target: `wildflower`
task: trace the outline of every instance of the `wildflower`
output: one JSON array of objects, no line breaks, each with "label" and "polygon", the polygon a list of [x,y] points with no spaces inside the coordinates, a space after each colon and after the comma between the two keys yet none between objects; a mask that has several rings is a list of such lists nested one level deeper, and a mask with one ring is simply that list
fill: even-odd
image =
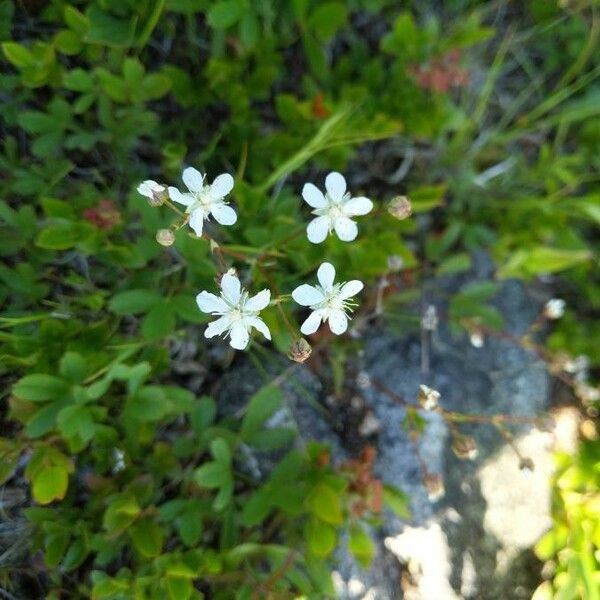
[{"label": "wildflower", "polygon": [[310,356],[312,352],[312,348],[308,342],[304,338],[300,338],[291,344],[288,350],[288,357],[292,360],[299,363],[304,363]]},{"label": "wildflower", "polygon": [[157,242],[161,245],[166,247],[170,246],[174,243],[175,239],[174,233],[169,229],[161,229],[157,231],[155,238]]},{"label": "wildflower", "polygon": [[335,268],[329,263],[325,262],[318,268],[317,277],[320,285],[312,286],[305,284],[299,286],[292,293],[293,300],[302,306],[308,306],[313,311],[301,326],[301,331],[305,336],[316,332],[322,321],[327,322],[332,332],[337,335],[341,335],[346,331],[348,323],[347,313],[355,303],[348,299],[360,292],[363,288],[363,283],[357,279],[341,284],[334,284],[335,274]]},{"label": "wildflower", "polygon": [[367,371],[360,371],[357,375],[356,381],[357,385],[360,389],[367,389],[371,387],[371,379]]},{"label": "wildflower", "polygon": [[360,435],[364,437],[368,437],[378,432],[381,428],[381,421],[374,415],[372,411],[368,411],[365,416],[358,428]]},{"label": "wildflower", "polygon": [[429,387],[425,385],[420,385],[418,399],[421,406],[424,410],[435,410],[438,406],[439,400],[441,396],[440,392]]},{"label": "wildflower", "polygon": [[459,459],[463,459],[474,460],[478,454],[478,449],[475,440],[470,436],[455,433],[452,444],[452,450]]},{"label": "wildflower", "polygon": [[183,193],[171,185],[168,189],[170,199],[187,207],[185,212],[190,215],[189,224],[199,238],[202,234],[203,223],[211,214],[220,225],[233,225],[237,220],[237,216],[234,210],[224,199],[226,195],[230,193],[234,185],[234,178],[229,174],[221,174],[210,185],[205,183],[203,175],[194,168],[188,167],[183,171],[182,178],[189,192]]},{"label": "wildflower", "polygon": [[270,291],[266,288],[251,298],[241,286],[239,279],[234,274],[226,273],[221,280],[221,292],[220,297],[206,291],[199,293],[196,298],[197,303],[201,311],[207,313],[220,316],[217,320],[210,323],[205,332],[205,337],[210,338],[223,334],[230,336],[230,344],[233,348],[241,350],[245,349],[249,342],[250,332],[253,327],[262,333],[266,339],[271,340],[270,332],[264,321],[258,317],[259,312],[268,306],[270,299]]},{"label": "wildflower", "polygon": [[428,494],[428,498],[430,502],[435,502],[440,499],[445,495],[445,490],[444,486],[443,481],[440,475],[433,473],[427,472],[424,476],[422,482]]},{"label": "wildflower", "polygon": [[564,314],[566,304],[564,300],[556,298],[553,298],[546,303],[544,307],[544,314],[546,318],[554,320],[556,319],[560,319]]},{"label": "wildflower", "polygon": [[409,217],[412,213],[412,206],[410,201],[408,197],[404,196],[395,196],[389,203],[387,209],[390,214],[395,218],[399,220],[403,220]]},{"label": "wildflower", "polygon": [[148,198],[150,206],[159,206],[164,202],[166,187],[153,180],[144,180],[137,188],[138,193]]},{"label": "wildflower", "polygon": [[307,230],[307,236],[310,242],[317,244],[323,242],[334,229],[340,241],[353,241],[357,236],[358,231],[356,223],[350,217],[365,215],[373,209],[373,203],[365,197],[357,197],[353,198],[346,191],[346,179],[339,173],[333,172],[326,176],[325,183],[326,193],[324,194],[312,183],[305,184],[302,191],[303,199],[314,209],[311,213],[318,216],[309,223]]}]

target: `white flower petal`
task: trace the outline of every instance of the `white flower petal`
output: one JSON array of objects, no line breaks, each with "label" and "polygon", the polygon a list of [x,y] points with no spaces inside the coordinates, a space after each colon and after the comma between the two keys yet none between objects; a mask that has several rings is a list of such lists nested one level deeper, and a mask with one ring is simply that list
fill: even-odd
[{"label": "white flower petal", "polygon": [[302,306],[309,306],[317,304],[324,300],[324,296],[320,290],[308,284],[302,284],[292,291],[292,297],[296,303]]},{"label": "white flower petal", "polygon": [[137,190],[140,194],[147,197],[153,199],[153,192],[159,193],[165,190],[165,187],[153,180],[146,180],[138,185]]},{"label": "white flower petal", "polygon": [[319,216],[310,222],[307,227],[307,236],[309,241],[315,244],[323,242],[326,238],[329,231],[330,219],[326,216]]},{"label": "white flower petal", "polygon": [[255,328],[262,333],[267,340],[271,340],[271,336],[270,331],[264,321],[258,317],[254,316],[249,316],[244,318],[247,324]]},{"label": "white flower petal", "polygon": [[351,241],[356,238],[358,233],[358,229],[356,223],[350,219],[346,217],[337,217],[334,222],[334,227],[337,235],[340,240],[345,241]]},{"label": "white flower petal", "polygon": [[335,278],[335,268],[331,263],[325,262],[320,265],[320,266],[317,272],[317,278],[323,289],[327,292],[332,289]]},{"label": "white flower petal", "polygon": [[268,289],[264,289],[252,297],[247,300],[244,306],[244,310],[253,312],[257,312],[262,310],[267,307],[270,301],[270,292]]},{"label": "white flower petal", "polygon": [[319,310],[311,312],[309,316],[303,323],[301,327],[301,332],[305,335],[309,335],[315,333],[319,327],[321,323],[322,317],[322,311]]},{"label": "white flower petal", "polygon": [[210,193],[213,198],[217,199],[221,199],[231,192],[234,186],[234,178],[229,174],[225,173],[218,176],[213,182],[210,187]]},{"label": "white flower petal", "polygon": [[343,209],[345,213],[349,216],[358,216],[367,214],[373,209],[373,205],[372,201],[365,197],[355,197],[357,198],[352,198],[343,204]]},{"label": "white flower petal", "polygon": [[233,225],[237,220],[237,216],[235,210],[231,207],[223,203],[212,204],[210,211],[214,217],[216,221],[222,225]]},{"label": "white flower petal", "polygon": [[247,347],[249,340],[249,330],[239,321],[234,323],[231,329],[230,334],[230,344],[234,349],[243,350]]},{"label": "white flower petal", "polygon": [[185,206],[189,206],[195,202],[195,198],[191,194],[187,193],[183,193],[173,186],[169,186],[168,191],[170,199]]},{"label": "white flower petal", "polygon": [[202,236],[204,217],[204,212],[202,208],[196,208],[190,215],[189,224],[199,238]]},{"label": "white flower petal", "polygon": [[205,313],[218,313],[227,312],[229,308],[223,299],[207,291],[201,291],[196,297],[197,304],[200,310]]},{"label": "white flower petal", "polygon": [[229,316],[225,315],[214,321],[208,324],[206,331],[205,329],[204,336],[207,338],[211,338],[222,334],[230,328],[231,324],[231,320]]},{"label": "white flower petal", "polygon": [[236,276],[226,273],[221,280],[221,286],[222,292],[225,297],[227,301],[234,305],[238,305],[241,295],[241,287],[240,280]]},{"label": "white flower petal", "polygon": [[343,334],[347,329],[348,320],[346,315],[343,310],[338,309],[334,309],[330,311],[328,318],[328,323],[331,330],[334,334],[339,335]]},{"label": "white flower petal", "polygon": [[324,208],[327,204],[326,200],[323,193],[312,183],[308,183],[303,186],[302,192],[302,196],[305,201],[312,207],[317,209],[320,208]]},{"label": "white flower petal", "polygon": [[326,176],[325,185],[328,195],[334,200],[338,201],[342,199],[346,191],[346,182],[344,176],[337,172],[333,172]]},{"label": "white flower petal", "polygon": [[203,189],[204,185],[204,178],[202,174],[196,169],[192,167],[188,167],[183,171],[182,178],[184,183],[190,192],[197,193]]},{"label": "white flower petal", "polygon": [[343,285],[340,290],[339,295],[340,299],[346,299],[351,297],[359,293],[363,289],[364,285],[361,281],[357,280],[351,280]]}]

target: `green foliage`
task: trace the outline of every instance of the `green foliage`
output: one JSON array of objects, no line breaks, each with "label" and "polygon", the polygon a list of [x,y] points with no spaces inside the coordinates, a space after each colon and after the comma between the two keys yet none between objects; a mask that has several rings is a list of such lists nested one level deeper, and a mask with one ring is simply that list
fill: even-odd
[{"label": "green foliage", "polygon": [[[0,374],[8,397],[6,427],[0,443],[0,483],[24,473],[34,502],[25,512],[33,526],[32,553],[41,550],[47,569],[48,597],[137,598],[157,599],[283,597],[332,598],[329,559],[341,538],[364,566],[374,557],[370,531],[381,510],[369,495],[368,508],[358,515],[351,473],[325,460],[327,449],[319,444],[300,445],[278,380],[264,384],[238,413],[218,405],[212,391],[232,356],[213,352],[202,336],[205,319],[193,300],[199,290],[215,290],[215,277],[234,265],[253,289],[269,288],[278,298],[263,313],[273,337],[273,347],[250,346],[258,373],[294,340],[277,309],[283,310],[293,329],[302,315],[291,312],[288,293],[326,258],[335,263],[341,280],[360,279],[369,285],[390,276],[389,257],[403,260],[402,293],[383,300],[385,319],[411,307],[420,293],[421,275],[458,276],[472,270],[475,253],[490,252],[500,277],[531,278],[556,273],[572,292],[578,316],[568,315],[549,340],[552,351],[589,354],[599,366],[593,335],[600,296],[597,274],[597,228],[600,221],[598,95],[599,62],[586,2],[567,10],[536,0],[524,3],[519,28],[490,28],[489,10],[461,11],[423,19],[419,6],[382,0],[265,2],[252,0],[111,0],[28,2],[0,0],[1,75],[0,228]],[[231,228],[209,229],[211,240],[196,238],[187,227],[173,227],[175,242],[168,250],[155,243],[155,233],[171,224],[170,206],[151,207],[134,189],[144,178],[176,183],[187,164],[212,173],[235,172],[233,199],[241,219]],[[304,238],[308,210],[298,197],[304,180],[321,184],[325,171],[348,170],[354,193],[370,195],[377,211],[360,222],[361,234],[350,246],[331,237],[318,248]],[[474,325],[501,330],[503,320],[493,305],[498,285],[480,282],[462,285],[449,300],[448,316],[457,335]],[[575,573],[583,573],[588,590],[594,582],[589,555],[575,553],[555,584],[571,592]],[[556,540],[569,548],[589,547],[588,524],[566,534],[566,517],[556,525]],[[400,222],[385,212],[383,203],[404,192],[410,195],[414,217]],[[382,493],[386,507],[408,520],[410,499],[386,483]],[[340,391],[349,341],[342,339],[329,356]],[[258,477],[244,467],[249,451],[269,456],[273,470]],[[201,397],[180,362],[199,366],[207,379]],[[416,431],[426,424],[415,410],[406,419]],[[177,353],[191,343],[198,349],[192,360]],[[544,557],[559,550],[546,542]]]},{"label": "green foliage", "polygon": [[542,600],[559,597],[568,600],[579,598],[587,598],[594,600],[600,599],[599,584],[600,562],[597,557],[600,547],[600,524],[598,518],[600,510],[599,498],[600,488],[600,463],[595,442],[584,442],[574,458],[564,453],[556,457],[557,469],[553,479],[554,489],[552,506],[555,525],[536,543],[535,552],[539,559],[543,561],[557,560],[553,581],[541,584],[534,594],[534,600]]}]

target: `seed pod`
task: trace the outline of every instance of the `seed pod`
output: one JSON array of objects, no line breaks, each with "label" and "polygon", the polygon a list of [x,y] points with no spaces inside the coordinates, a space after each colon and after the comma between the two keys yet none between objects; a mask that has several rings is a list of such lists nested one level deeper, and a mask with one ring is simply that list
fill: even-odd
[{"label": "seed pod", "polygon": [[156,234],[156,241],[161,245],[167,247],[171,246],[175,240],[175,236],[173,232],[169,229],[159,229]]},{"label": "seed pod", "polygon": [[459,459],[473,460],[477,457],[478,451],[477,445],[474,439],[470,436],[455,433],[452,444],[452,450]]},{"label": "seed pod", "polygon": [[288,357],[289,359],[299,363],[304,363],[310,356],[312,352],[312,348],[308,342],[304,338],[300,338],[291,344],[288,350]]},{"label": "seed pod", "polygon": [[435,502],[440,499],[445,495],[445,488],[441,476],[437,474],[428,472],[424,476],[422,482],[428,494],[428,498],[431,502]]},{"label": "seed pod", "polygon": [[522,457],[519,462],[519,469],[522,471],[526,470],[529,471],[533,472],[535,467],[535,465],[532,459],[528,457]]},{"label": "seed pod", "polygon": [[389,202],[387,210],[393,217],[399,220],[403,220],[409,217],[412,213],[412,206],[410,200],[405,196],[396,196]]}]

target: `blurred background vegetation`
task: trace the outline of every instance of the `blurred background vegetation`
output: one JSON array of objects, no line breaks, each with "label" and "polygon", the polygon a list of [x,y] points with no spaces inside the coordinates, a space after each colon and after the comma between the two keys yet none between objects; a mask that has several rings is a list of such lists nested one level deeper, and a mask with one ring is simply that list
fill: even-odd
[{"label": "blurred background vegetation", "polygon": [[[283,452],[267,479],[258,482],[238,468],[244,444],[264,450],[288,448],[295,431],[283,427],[267,432],[262,427],[283,401],[277,384],[266,385],[251,400],[242,420],[220,412],[207,387],[200,399],[177,372],[174,347],[188,336],[201,337],[206,316],[195,308],[195,293],[216,286],[215,243],[253,286],[289,293],[327,256],[345,276],[371,283],[401,263],[404,290],[385,301],[393,328],[415,328],[420,314],[410,311],[426,276],[468,272],[475,252],[486,251],[493,259],[497,277],[544,283],[567,303],[568,311],[544,342],[549,365],[582,355],[589,357],[590,381],[572,388],[581,413],[596,418],[598,404],[600,281],[597,256],[600,209],[600,3],[596,0],[468,1],[316,0],[0,0],[1,75],[0,150],[0,371],[3,400],[0,478],[5,484],[0,582],[6,598],[332,598],[329,558],[343,529],[358,560],[367,565],[373,550],[365,524],[377,525],[376,486],[368,487],[361,515],[352,514],[360,463],[341,469],[327,460],[327,448],[317,443]],[[576,456],[559,456],[555,482],[554,529],[537,546],[540,560],[555,562],[553,574],[538,591],[539,598],[598,598],[600,533],[598,493],[600,475],[597,434],[589,431]],[[156,243],[154,234],[172,220],[166,207],[152,207],[134,190],[142,179],[178,183],[184,165],[236,176],[233,196],[240,218],[236,227],[211,231],[212,243],[179,229],[169,250]],[[308,214],[298,195],[304,181],[319,182],[328,170],[338,170],[376,203],[376,217],[361,220],[361,236],[351,246],[330,238],[323,247],[310,245],[303,236]],[[449,318],[456,331],[502,331],[502,316],[487,301],[497,289],[491,283],[463,290],[450,300]],[[274,305],[264,313],[274,338],[272,347],[252,346],[251,356],[271,364],[294,340]],[[236,358],[211,344],[201,344],[195,360],[218,382]],[[386,202],[399,195],[410,196],[414,218],[398,221],[385,211]],[[399,489],[384,487],[385,505],[406,518],[409,501]],[[349,346],[331,342],[333,380]],[[295,326],[299,317],[285,308]]]}]

